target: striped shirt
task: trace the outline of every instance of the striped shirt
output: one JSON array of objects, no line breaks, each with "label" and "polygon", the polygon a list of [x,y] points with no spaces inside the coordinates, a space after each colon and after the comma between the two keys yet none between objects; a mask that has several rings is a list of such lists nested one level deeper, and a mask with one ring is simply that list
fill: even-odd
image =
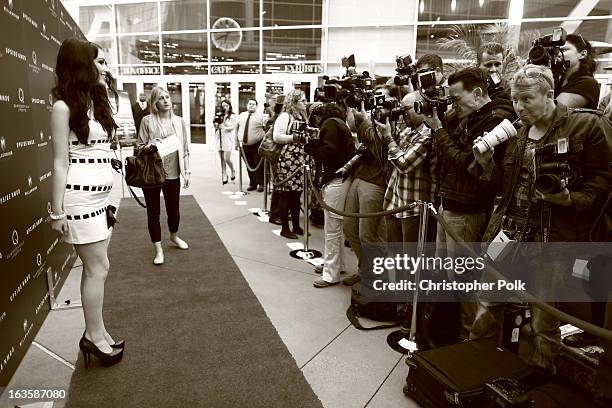
[{"label": "striped shirt", "polygon": [[[384,210],[392,210],[410,204],[416,201],[432,202],[435,192],[435,186],[432,180],[435,173],[436,157],[432,154],[427,158],[432,141],[432,136],[429,128],[422,126],[420,130],[409,132],[400,136],[399,146],[392,142],[389,146],[389,159],[393,165],[393,170],[384,196]],[[420,215],[420,205],[402,212],[393,215],[397,218],[405,218]]]}]

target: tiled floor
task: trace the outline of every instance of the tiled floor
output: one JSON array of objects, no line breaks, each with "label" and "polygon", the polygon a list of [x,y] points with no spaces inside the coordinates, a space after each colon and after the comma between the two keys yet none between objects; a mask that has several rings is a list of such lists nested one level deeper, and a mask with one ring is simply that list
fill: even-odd
[{"label": "tiled floor", "polygon": [[[364,332],[354,329],[349,323],[345,314],[350,299],[350,289],[342,285],[316,290],[311,283],[317,276],[310,264],[290,257],[287,245],[291,241],[274,235],[272,231],[280,227],[267,223],[262,223],[247,209],[263,206],[263,193],[254,193],[237,200],[233,200],[222,192],[238,191],[238,181],[222,186],[220,180],[220,164],[216,153],[194,145],[192,149],[192,187],[182,193],[193,195],[214,226],[300,368],[325,407],[417,407],[418,405],[404,396],[402,390],[407,368],[401,355],[391,350],[386,343],[386,336],[391,330]],[[84,325],[81,308],[51,312],[8,387],[15,388],[55,388],[68,386],[77,358],[78,344]],[[61,305],[66,300],[79,303],[79,285],[81,266],[75,266],[58,299]],[[310,247],[323,251],[322,228],[311,228]],[[346,270],[353,271],[356,265],[355,255],[347,249],[348,260]],[[0,407],[15,407],[15,401],[8,401],[6,394],[0,398]],[[113,201],[118,202],[122,194],[120,187],[113,190]],[[55,401],[53,408],[64,407],[63,401]],[[239,206],[233,201],[247,201],[247,205]],[[237,162],[237,153],[232,159]]]}]

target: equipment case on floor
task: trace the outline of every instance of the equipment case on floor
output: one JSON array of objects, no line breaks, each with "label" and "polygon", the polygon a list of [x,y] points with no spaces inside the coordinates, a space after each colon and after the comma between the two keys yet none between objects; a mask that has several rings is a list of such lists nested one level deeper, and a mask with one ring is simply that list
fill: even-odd
[{"label": "equipment case on floor", "polygon": [[493,339],[478,339],[429,350],[415,352],[407,361],[409,369],[405,391],[406,395],[412,398],[423,407],[432,408],[462,407],[469,408],[486,407],[487,403],[484,394],[484,386],[488,381],[502,377],[512,378],[520,380],[534,372],[517,355],[499,346]]}]

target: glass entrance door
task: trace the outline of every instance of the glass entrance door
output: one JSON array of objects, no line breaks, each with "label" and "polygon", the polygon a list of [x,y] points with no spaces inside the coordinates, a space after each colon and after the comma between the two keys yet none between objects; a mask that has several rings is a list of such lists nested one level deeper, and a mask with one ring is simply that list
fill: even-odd
[{"label": "glass entrance door", "polygon": [[206,144],[206,126],[205,113],[206,109],[205,88],[205,83],[189,83],[189,120],[191,135],[191,143]]}]

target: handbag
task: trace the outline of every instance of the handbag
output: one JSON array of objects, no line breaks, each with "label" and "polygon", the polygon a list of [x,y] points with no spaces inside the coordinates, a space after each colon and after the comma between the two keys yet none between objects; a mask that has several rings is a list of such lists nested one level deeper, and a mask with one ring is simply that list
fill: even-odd
[{"label": "handbag", "polygon": [[134,148],[134,155],[126,159],[125,174],[126,185],[130,186],[144,188],[161,187],[165,180],[165,172],[162,159],[159,154],[155,145],[139,145]]},{"label": "handbag", "polygon": [[[274,128],[274,124],[272,124],[265,134],[259,146],[258,151],[259,156],[274,164],[278,161],[283,147],[283,145],[274,142],[273,138]],[[285,133],[287,133],[289,129],[290,123],[289,124]]]}]

